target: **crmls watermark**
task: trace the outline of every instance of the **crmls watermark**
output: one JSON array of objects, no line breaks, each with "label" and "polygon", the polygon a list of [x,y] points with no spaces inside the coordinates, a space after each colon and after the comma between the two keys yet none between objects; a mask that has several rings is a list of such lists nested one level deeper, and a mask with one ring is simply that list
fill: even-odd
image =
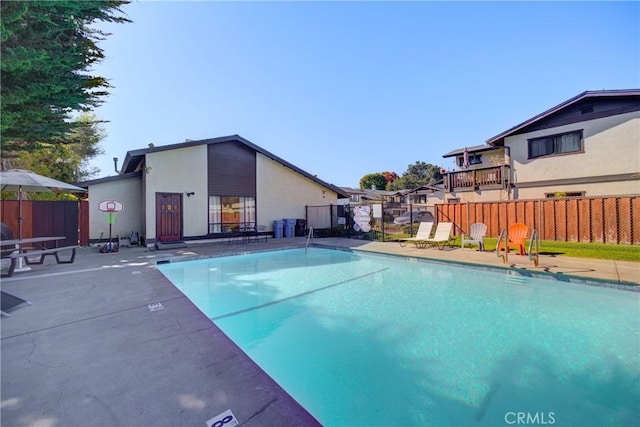
[{"label": "crmls watermark", "polygon": [[536,412],[532,413],[528,412],[507,412],[504,417],[505,423],[511,425],[553,425],[556,421],[554,412]]}]

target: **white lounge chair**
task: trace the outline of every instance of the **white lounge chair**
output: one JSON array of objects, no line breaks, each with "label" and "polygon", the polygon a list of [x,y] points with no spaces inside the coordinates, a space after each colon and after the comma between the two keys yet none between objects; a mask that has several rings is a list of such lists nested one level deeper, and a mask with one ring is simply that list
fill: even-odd
[{"label": "white lounge chair", "polygon": [[463,249],[467,245],[478,244],[480,252],[484,250],[484,242],[483,240],[486,234],[487,225],[483,223],[475,223],[471,225],[468,235],[463,233],[461,246]]},{"label": "white lounge chair", "polygon": [[450,244],[451,237],[451,233],[453,228],[453,222],[440,222],[438,224],[433,238],[428,239],[424,240],[425,245],[428,244],[436,246],[441,250],[444,249],[444,245]]},{"label": "white lounge chair", "polygon": [[404,247],[408,243],[414,243],[418,247],[424,246],[424,241],[430,238],[431,233],[433,226],[433,222],[420,222],[418,229],[414,237],[406,238],[399,239],[400,246]]}]

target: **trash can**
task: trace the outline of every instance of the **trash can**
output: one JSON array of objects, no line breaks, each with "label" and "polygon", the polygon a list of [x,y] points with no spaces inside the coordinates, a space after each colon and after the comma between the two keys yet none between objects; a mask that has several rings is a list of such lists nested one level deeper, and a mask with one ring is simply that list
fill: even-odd
[{"label": "trash can", "polygon": [[296,221],[296,219],[285,218],[284,220],[283,218],[284,224],[284,237],[286,238],[290,238],[294,237]]},{"label": "trash can", "polygon": [[279,220],[275,220],[273,223],[274,231],[274,237],[275,239],[279,239],[283,237],[283,230],[284,222]]},{"label": "trash can", "polygon": [[304,219],[297,219],[296,222],[296,230],[295,235],[298,236],[305,236],[306,228],[306,220]]}]

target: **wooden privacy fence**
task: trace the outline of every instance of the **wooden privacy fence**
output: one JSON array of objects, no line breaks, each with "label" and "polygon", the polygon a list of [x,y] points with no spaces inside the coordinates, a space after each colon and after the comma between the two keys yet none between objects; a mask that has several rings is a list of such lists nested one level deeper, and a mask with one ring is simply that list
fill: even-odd
[{"label": "wooden privacy fence", "polygon": [[631,245],[640,244],[640,195],[626,196],[564,198],[486,202],[442,204],[436,205],[436,221],[454,221],[454,231],[457,236],[469,230],[471,223],[480,222],[487,224],[487,237],[498,237],[501,230],[516,222],[526,223],[530,230],[536,228],[541,240],[576,242],[592,242]]},{"label": "wooden privacy fence", "polygon": [[[89,245],[89,228],[88,201],[41,201],[23,200],[22,205],[23,222],[22,233],[22,238],[53,236],[66,236],[68,240],[59,243],[66,245],[78,244],[82,246]],[[18,238],[19,228],[19,202],[15,200],[1,200],[0,205],[0,220],[11,228],[16,239]]]}]

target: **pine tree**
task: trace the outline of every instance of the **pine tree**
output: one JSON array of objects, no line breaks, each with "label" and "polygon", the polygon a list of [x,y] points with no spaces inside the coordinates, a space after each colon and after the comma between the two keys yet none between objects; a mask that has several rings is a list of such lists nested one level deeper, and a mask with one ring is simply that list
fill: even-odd
[{"label": "pine tree", "polygon": [[110,86],[106,78],[89,74],[92,66],[105,57],[97,43],[107,37],[108,33],[92,28],[91,24],[99,21],[121,23],[130,22],[122,13],[121,8],[128,0],[104,1],[0,1],[1,23],[1,126],[0,139],[4,157],[23,151],[34,151],[41,144],[56,144],[65,143],[65,135],[69,135],[78,124],[70,119],[73,112],[89,111],[100,104]]}]

